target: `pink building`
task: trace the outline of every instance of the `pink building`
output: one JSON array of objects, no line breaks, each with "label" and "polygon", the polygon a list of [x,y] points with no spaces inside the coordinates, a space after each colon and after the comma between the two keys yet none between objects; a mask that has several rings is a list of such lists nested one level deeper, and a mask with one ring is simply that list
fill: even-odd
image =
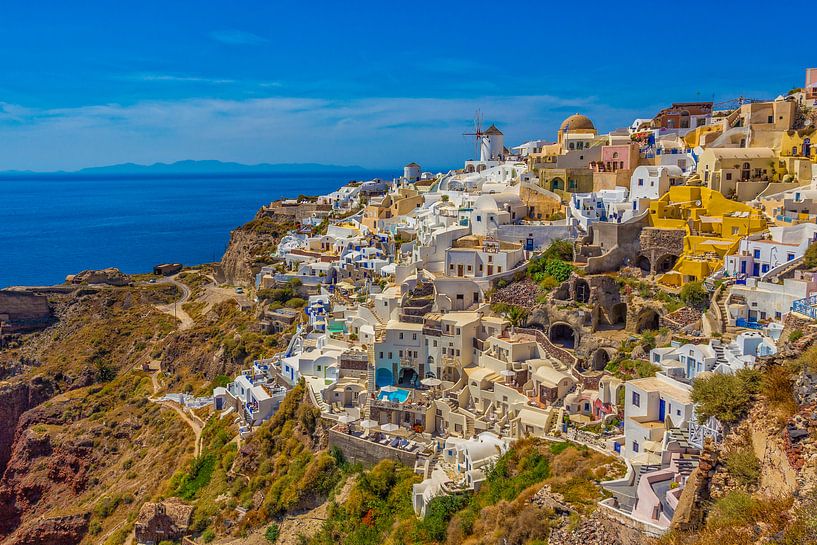
[{"label": "pink building", "polygon": [[594,171],[599,172],[615,172],[621,170],[632,170],[637,165],[638,157],[638,148],[636,144],[617,144],[615,145],[606,145],[602,147],[601,156],[600,160],[591,165]]}]

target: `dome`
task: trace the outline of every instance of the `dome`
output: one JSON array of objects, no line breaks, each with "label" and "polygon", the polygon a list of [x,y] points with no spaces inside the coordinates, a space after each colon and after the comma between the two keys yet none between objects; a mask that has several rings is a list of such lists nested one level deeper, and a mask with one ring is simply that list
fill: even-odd
[{"label": "dome", "polygon": [[595,127],[592,121],[587,117],[577,113],[566,118],[560,126],[560,131],[571,130],[589,130],[596,131]]}]

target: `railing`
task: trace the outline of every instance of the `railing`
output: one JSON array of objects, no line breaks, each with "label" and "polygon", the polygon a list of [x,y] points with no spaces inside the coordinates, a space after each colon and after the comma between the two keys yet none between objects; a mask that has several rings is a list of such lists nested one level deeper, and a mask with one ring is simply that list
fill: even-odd
[{"label": "railing", "polygon": [[814,295],[792,302],[792,310],[813,319],[817,320],[817,295]]}]

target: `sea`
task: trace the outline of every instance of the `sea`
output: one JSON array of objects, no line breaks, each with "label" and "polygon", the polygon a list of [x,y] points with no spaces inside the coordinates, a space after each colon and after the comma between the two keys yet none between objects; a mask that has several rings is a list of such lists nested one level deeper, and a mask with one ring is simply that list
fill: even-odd
[{"label": "sea", "polygon": [[391,179],[396,173],[343,171],[313,173],[307,172],[242,175],[172,175],[132,177],[116,175],[92,176],[63,175],[0,177],[0,288],[16,285],[49,285],[64,282],[66,276],[83,270],[116,267],[127,273],[149,272],[156,263],[175,262],[191,265],[220,260],[227,246],[231,230],[252,219],[261,206],[277,199],[328,193],[352,180]]}]

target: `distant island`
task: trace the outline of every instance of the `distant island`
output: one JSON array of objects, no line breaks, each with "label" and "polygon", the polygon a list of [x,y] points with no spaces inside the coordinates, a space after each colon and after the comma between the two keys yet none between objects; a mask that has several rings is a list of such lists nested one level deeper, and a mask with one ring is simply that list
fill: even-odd
[{"label": "distant island", "polygon": [[261,176],[274,173],[317,172],[363,172],[369,169],[356,165],[337,165],[314,163],[263,163],[251,165],[233,162],[226,162],[215,160],[184,160],[171,163],[157,163],[146,165],[131,163],[124,163],[105,166],[83,168],[75,171],[63,171],[43,172],[14,170],[0,171],[0,178],[30,178],[73,177],[95,177],[99,176],[130,177],[182,176],[222,176],[227,175],[250,176]]}]

